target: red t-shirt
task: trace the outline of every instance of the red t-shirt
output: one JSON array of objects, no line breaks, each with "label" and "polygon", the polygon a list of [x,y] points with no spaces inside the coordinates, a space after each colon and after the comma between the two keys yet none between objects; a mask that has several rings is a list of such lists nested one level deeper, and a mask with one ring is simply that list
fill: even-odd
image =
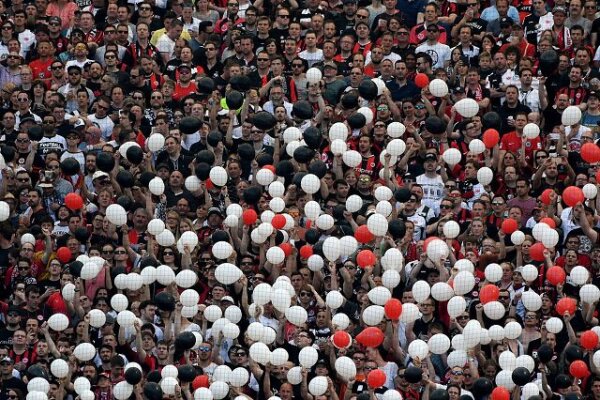
[{"label": "red t-shirt", "polygon": [[179,82],[176,85],[175,90],[173,96],[172,96],[175,101],[180,101],[185,97],[197,91],[197,86],[196,86],[195,82],[190,82],[189,86],[185,87],[185,88],[181,86]]},{"label": "red t-shirt", "polygon": [[[516,131],[512,131],[502,137],[500,145],[500,149],[520,154],[522,145],[522,137],[517,135]],[[531,164],[533,157],[534,151],[541,150],[542,148],[541,142],[539,136],[534,139],[526,139],[525,146],[525,158],[528,163]]]}]

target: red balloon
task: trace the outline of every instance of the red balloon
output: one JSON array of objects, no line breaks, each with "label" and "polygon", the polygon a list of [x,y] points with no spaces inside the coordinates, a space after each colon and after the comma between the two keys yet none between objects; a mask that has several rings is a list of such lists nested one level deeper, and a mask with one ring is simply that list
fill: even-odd
[{"label": "red balloon", "polygon": [[590,373],[586,363],[584,361],[580,360],[575,360],[577,361],[574,361],[570,364],[569,371],[571,375],[577,378],[583,378],[587,377]]},{"label": "red balloon", "polygon": [[278,246],[284,251],[285,256],[288,257],[292,254],[292,247],[290,243],[283,243]]},{"label": "red balloon", "polygon": [[374,238],[374,236],[369,230],[367,226],[368,225],[360,225],[356,230],[354,235],[357,241],[364,244],[371,242]]},{"label": "red balloon", "polygon": [[582,347],[587,350],[593,350],[598,346],[599,338],[597,334],[593,331],[592,330],[588,330],[588,331],[583,332],[580,338],[580,342]]},{"label": "red balloon", "polygon": [[495,388],[494,388],[491,394],[491,400],[510,400],[510,393],[506,388],[499,386]]},{"label": "red balloon", "polygon": [[349,333],[340,330],[340,331],[335,332],[333,336],[332,337],[332,341],[333,343],[336,348],[341,349],[349,347],[352,341]]},{"label": "red balloon", "polygon": [[59,261],[64,264],[64,263],[68,263],[71,260],[72,254],[68,247],[61,247],[57,249],[56,254]]},{"label": "red balloon", "polygon": [[508,218],[502,222],[501,227],[502,232],[503,232],[507,235],[509,235],[518,230],[518,223],[514,219]]},{"label": "red balloon", "polygon": [[414,81],[417,87],[421,88],[421,89],[425,87],[429,84],[429,78],[426,74],[422,73],[417,73],[415,76]]},{"label": "red balloon", "polygon": [[398,320],[402,312],[402,304],[399,299],[391,298],[386,303],[384,307],[384,310],[385,314],[389,319],[394,320]]},{"label": "red balloon", "polygon": [[205,186],[207,190],[211,190],[215,188],[215,186],[210,178],[207,178],[205,182]]},{"label": "red balloon", "polygon": [[313,256],[313,249],[311,245],[306,244],[302,246],[299,251],[301,257],[305,259],[308,259],[312,254]]},{"label": "red balloon", "polygon": [[283,215],[279,214],[273,217],[271,221],[272,226],[276,229],[281,229],[285,226],[286,222],[286,218]]},{"label": "red balloon", "polygon": [[499,295],[499,289],[496,285],[488,284],[481,289],[479,295],[481,303],[485,305],[486,304],[490,302],[495,301],[498,299]]},{"label": "red balloon", "polygon": [[556,285],[564,283],[566,278],[566,274],[563,268],[559,266],[554,266],[550,268],[549,268],[546,274],[547,279],[552,285],[556,286]]},{"label": "red balloon", "polygon": [[556,309],[557,313],[561,316],[564,316],[565,313],[569,313],[569,315],[573,315],[575,314],[577,305],[575,300],[573,298],[565,297],[558,301],[556,305]]},{"label": "red balloon", "polygon": [[545,246],[541,242],[537,242],[530,247],[530,254],[531,258],[535,261],[543,261],[545,260],[544,255],[544,250],[546,250]]},{"label": "red balloon", "polygon": [[276,171],[274,166],[272,165],[265,165],[261,168],[263,168],[267,169],[271,171],[275,174]]},{"label": "red balloon", "polygon": [[387,379],[387,377],[384,371],[379,369],[374,369],[376,370],[371,370],[367,376],[367,382],[370,388],[378,388],[382,387],[385,383]]},{"label": "red balloon", "polygon": [[365,268],[369,266],[374,266],[376,262],[376,257],[372,251],[368,250],[363,250],[358,253],[358,254],[356,258],[358,264],[361,268]]},{"label": "red balloon", "polygon": [[192,382],[192,386],[194,390],[196,390],[201,387],[209,388],[209,379],[207,375],[198,375]]},{"label": "red balloon", "polygon": [[500,137],[499,132],[496,130],[491,128],[486,130],[483,134],[482,140],[487,148],[490,149],[492,148],[499,143]]},{"label": "red balloon", "polygon": [[581,156],[586,163],[595,163],[600,161],[600,148],[594,143],[587,143],[582,145],[580,150]]},{"label": "red balloon", "polygon": [[540,197],[540,199],[544,204],[548,205],[552,202],[551,201],[550,195],[553,193],[553,189],[547,189],[543,191]]},{"label": "red balloon", "polygon": [[383,343],[385,336],[381,330],[375,327],[369,327],[361,331],[356,337],[356,340],[362,345],[368,347],[377,347]]},{"label": "red balloon", "polygon": [[250,225],[254,224],[257,220],[258,216],[256,212],[252,209],[248,209],[244,211],[242,215],[243,221],[245,225]]},{"label": "red balloon", "polygon": [[563,192],[562,197],[563,201],[569,206],[573,208],[576,204],[585,202],[585,197],[583,193],[582,189],[574,186],[569,186]]},{"label": "red balloon", "polygon": [[75,193],[68,193],[65,197],[65,204],[69,209],[74,210],[78,210],[82,208],[84,204],[83,200],[79,194]]},{"label": "red balloon", "polygon": [[540,222],[546,223],[549,226],[554,229],[556,228],[556,224],[554,220],[551,218],[547,217],[540,219]]}]

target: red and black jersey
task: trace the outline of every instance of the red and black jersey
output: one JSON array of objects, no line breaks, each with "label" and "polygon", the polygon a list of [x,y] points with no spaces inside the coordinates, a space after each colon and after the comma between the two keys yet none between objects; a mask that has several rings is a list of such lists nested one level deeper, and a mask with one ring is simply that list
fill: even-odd
[{"label": "red and black jersey", "polygon": [[586,88],[580,86],[576,88],[565,87],[561,88],[557,91],[556,96],[557,97],[562,94],[567,94],[571,105],[578,105],[583,102],[587,101],[588,92]]}]

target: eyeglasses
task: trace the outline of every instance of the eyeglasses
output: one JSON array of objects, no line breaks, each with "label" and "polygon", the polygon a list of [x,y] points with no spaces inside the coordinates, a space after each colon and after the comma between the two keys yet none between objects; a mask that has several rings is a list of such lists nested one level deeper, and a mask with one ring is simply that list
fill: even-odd
[{"label": "eyeglasses", "polygon": [[132,99],[137,100],[143,100],[143,96],[133,96]]},{"label": "eyeglasses", "polygon": [[369,17],[365,15],[356,14],[356,18],[362,19],[366,19]]},{"label": "eyeglasses", "polygon": [[2,30],[10,30],[13,28],[10,26],[4,26],[3,25]]},{"label": "eyeglasses", "polygon": [[73,76],[82,74],[80,72],[76,71],[71,71],[73,72],[69,72],[68,75]]},{"label": "eyeglasses", "polygon": [[130,32],[127,30],[118,30],[117,33],[122,34],[127,34]]},{"label": "eyeglasses", "polygon": [[375,366],[365,366],[364,369],[367,370],[374,370],[378,368]]},{"label": "eyeglasses", "polygon": [[6,314],[8,315],[6,316],[11,317],[15,317],[20,316],[20,314],[16,312],[11,312]]},{"label": "eyeglasses", "polygon": [[536,316],[534,315],[527,315],[526,314],[525,319],[527,319],[531,320],[536,319]]},{"label": "eyeglasses", "polygon": [[98,107],[96,108],[100,108],[106,110],[110,109],[108,108],[110,107],[106,106],[100,104],[95,105]]},{"label": "eyeglasses", "polygon": [[451,209],[454,207],[450,205],[440,205],[440,208],[443,209]]},{"label": "eyeglasses", "polygon": [[269,58],[257,58],[257,61],[264,62],[268,62],[269,60]]},{"label": "eyeglasses", "polygon": [[581,140],[594,140],[593,137],[585,136],[580,137],[583,139]]},{"label": "eyeglasses", "polygon": [[300,296],[303,297],[312,296],[312,293],[310,292],[302,291],[301,293],[300,291]]},{"label": "eyeglasses", "polygon": [[29,178],[17,178],[18,183],[19,182],[23,182],[24,183],[29,182]]},{"label": "eyeglasses", "polygon": [[31,141],[28,139],[17,139],[16,142],[19,143],[28,143]]},{"label": "eyeglasses", "polygon": [[52,66],[51,69],[54,70],[59,70],[63,69],[63,66]]},{"label": "eyeglasses", "polygon": [[463,375],[463,371],[452,371],[451,373],[454,375],[460,376]]},{"label": "eyeglasses", "polygon": [[18,98],[17,101],[20,102],[27,102],[30,100],[27,98]]},{"label": "eyeglasses", "polygon": [[24,271],[22,270],[27,270],[31,267],[27,266],[19,266],[18,269],[19,270]]},{"label": "eyeglasses", "polygon": [[506,204],[503,202],[493,202],[491,203],[494,207],[494,205],[498,206]]},{"label": "eyeglasses", "polygon": [[117,250],[119,251],[114,251],[114,254],[126,254],[126,251],[124,250]]},{"label": "eyeglasses", "polygon": [[425,109],[425,106],[423,105],[417,105],[416,104],[415,109],[420,110]]},{"label": "eyeglasses", "polygon": [[430,33],[437,33],[440,31],[436,29],[427,29],[427,32]]},{"label": "eyeglasses", "polygon": [[292,64],[292,67],[295,68],[302,68],[303,66],[303,64]]},{"label": "eyeglasses", "polygon": [[11,399],[18,399],[18,396],[15,394],[10,394],[6,396],[8,397],[6,398]]},{"label": "eyeglasses", "polygon": [[290,18],[290,16],[288,15],[278,15],[278,17],[286,19]]},{"label": "eyeglasses", "polygon": [[416,201],[417,200],[412,198],[407,201],[407,202],[411,203],[415,203]]},{"label": "eyeglasses", "polygon": [[160,96],[151,96],[151,99],[161,99],[164,97]]}]

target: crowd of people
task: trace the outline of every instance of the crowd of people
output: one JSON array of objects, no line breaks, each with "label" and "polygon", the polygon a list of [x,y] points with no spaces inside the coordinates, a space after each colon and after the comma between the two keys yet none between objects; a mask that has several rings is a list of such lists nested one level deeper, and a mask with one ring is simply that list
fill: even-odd
[{"label": "crowd of people", "polygon": [[182,399],[347,400],[600,400],[599,288],[600,280],[600,147],[600,10],[596,0],[196,0],[14,0],[0,2],[0,400]]}]

